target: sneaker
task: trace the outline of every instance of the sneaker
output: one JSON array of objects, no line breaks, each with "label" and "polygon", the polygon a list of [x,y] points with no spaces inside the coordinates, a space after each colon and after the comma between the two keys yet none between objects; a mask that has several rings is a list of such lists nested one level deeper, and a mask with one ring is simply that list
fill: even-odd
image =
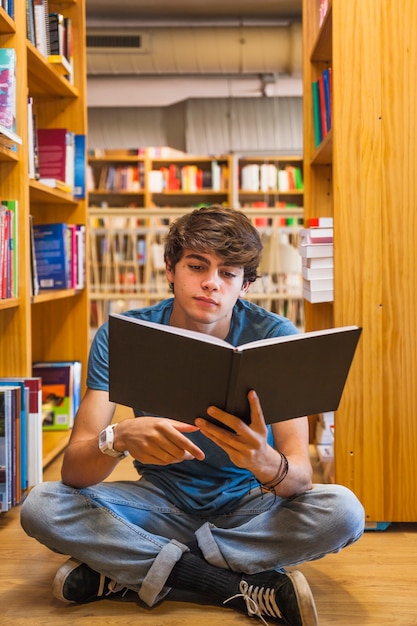
[{"label": "sneaker", "polygon": [[81,603],[89,602],[109,595],[112,593],[120,591],[125,588],[101,574],[93,570],[85,564],[75,559],[71,558],[60,567],[55,576],[53,584],[53,593],[56,598],[62,601]]},{"label": "sneaker", "polygon": [[273,618],[275,623],[286,624],[290,626],[318,626],[318,620],[314,600],[307,581],[302,573],[297,570],[285,573],[270,572],[244,576],[241,580],[239,586],[239,593],[226,600],[224,604],[242,597],[248,615],[258,617],[264,625],[269,626],[265,618]]}]

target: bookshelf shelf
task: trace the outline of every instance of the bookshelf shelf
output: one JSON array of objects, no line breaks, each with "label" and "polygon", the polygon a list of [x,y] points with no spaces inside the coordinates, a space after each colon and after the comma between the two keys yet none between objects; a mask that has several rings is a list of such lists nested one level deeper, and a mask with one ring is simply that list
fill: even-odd
[{"label": "bookshelf shelf", "polygon": [[77,206],[78,202],[74,199],[72,195],[50,187],[36,180],[30,180],[29,184],[30,192],[30,198],[32,202],[41,202],[49,204],[57,204],[55,203],[65,204],[73,206]]},{"label": "bookshelf shelf", "polygon": [[28,78],[28,84],[31,95],[39,97],[48,98],[51,96],[60,96],[66,98],[77,98],[79,95],[78,89],[69,83],[67,79],[61,75],[57,69],[47,62],[46,58],[28,41],[26,42],[27,50]]},{"label": "bookshelf shelf", "polygon": [[[18,209],[13,250],[17,255],[17,297],[0,300],[0,376],[4,378],[16,377],[29,378],[32,374],[32,362],[44,360],[79,360],[86,372],[89,343],[89,312],[87,288],[80,291],[73,289],[59,291],[43,292],[36,296],[31,295],[31,265],[30,216],[35,224],[62,222],[87,225],[87,199],[74,200],[70,195],[29,179],[29,135],[28,96],[33,99],[33,110],[36,115],[38,129],[67,127],[77,134],[87,135],[86,89],[85,10],[85,0],[49,0],[49,11],[59,11],[70,19],[73,27],[74,77],[72,84],[56,70],[27,38],[27,18],[25,2],[14,2],[14,20],[10,19],[4,10],[0,8],[0,47],[14,48],[16,59],[16,127],[22,142],[14,153],[0,145],[0,196],[3,202],[14,201]],[[56,437],[61,442],[45,445],[44,461],[49,462],[62,448],[70,435],[67,431],[64,436],[60,432]],[[49,432],[45,439],[54,439]]]},{"label": "bookshelf shelf", "polygon": [[19,155],[17,151],[15,152],[6,147],[2,146],[0,146],[0,162],[17,162],[19,159]]},{"label": "bookshelf shelf", "polygon": [[310,161],[311,165],[328,165],[332,163],[333,151],[333,131],[334,130],[330,129],[312,156]]},{"label": "bookshelf shelf", "polygon": [[3,8],[0,8],[0,33],[8,34],[12,34],[16,32],[16,26],[14,21],[7,13]]},{"label": "bookshelf shelf", "polygon": [[[182,205],[168,208],[129,208],[116,206],[104,208],[91,207],[89,211],[90,227],[90,269],[89,296],[92,309],[92,327],[96,327],[106,320],[109,311],[118,311],[135,306],[146,306],[171,296],[166,279],[164,265],[161,257],[161,243],[172,220],[187,212],[193,210],[193,206]],[[301,284],[297,284],[297,269],[291,277],[279,268],[280,262],[275,253],[265,253],[261,270],[262,277],[250,291],[248,298],[278,312],[288,313],[301,328],[303,323]],[[268,207],[261,210],[250,206],[244,211],[257,225],[260,218],[262,222],[259,228],[263,238],[270,243],[273,250],[278,250],[278,236],[284,234],[296,244],[303,213],[302,206],[280,208]],[[182,192],[179,197],[184,203],[199,195]],[[282,219],[292,218],[292,226],[282,226]],[[108,251],[104,256],[102,250]]]},{"label": "bookshelf shelf", "polygon": [[8,299],[4,299],[0,300],[0,310],[11,309],[19,307],[21,301],[17,298],[6,298]]},{"label": "bookshelf shelf", "polygon": [[62,299],[72,298],[81,292],[75,289],[64,289],[62,290],[48,290],[42,291],[38,294],[36,296],[32,296],[32,303],[35,304],[49,302]]},{"label": "bookshelf shelf", "polygon": [[317,34],[317,37],[310,56],[310,60],[313,62],[320,62],[329,63],[332,58],[332,35],[333,31],[332,26],[332,2],[329,0],[328,9]]}]

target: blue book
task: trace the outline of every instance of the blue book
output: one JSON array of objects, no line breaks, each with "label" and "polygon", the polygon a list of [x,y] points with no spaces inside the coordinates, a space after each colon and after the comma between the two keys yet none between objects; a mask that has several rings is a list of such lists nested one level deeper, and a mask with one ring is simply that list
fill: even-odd
[{"label": "blue book", "polygon": [[9,387],[20,388],[20,400],[18,403],[18,409],[20,409],[20,422],[18,431],[15,431],[14,440],[15,447],[19,449],[19,454],[18,456],[20,472],[20,490],[25,491],[28,487],[28,461],[27,452],[28,446],[27,437],[28,419],[27,421],[28,399],[28,391],[23,381],[18,381],[15,379],[6,380],[0,380],[0,387]]},{"label": "blue book", "polygon": [[330,81],[330,71],[332,71],[328,68],[323,71],[323,80],[324,88],[325,104],[326,122],[327,130],[330,130],[332,122],[331,117],[331,97],[330,88],[331,90]]},{"label": "blue book", "polygon": [[71,288],[71,249],[70,244],[71,240],[68,225],[65,223],[53,223],[51,224],[41,224],[33,226],[36,264],[40,290],[59,289]]},{"label": "blue book", "polygon": [[73,196],[77,199],[85,199],[86,175],[86,139],[85,135],[76,134],[74,137],[74,181]]}]

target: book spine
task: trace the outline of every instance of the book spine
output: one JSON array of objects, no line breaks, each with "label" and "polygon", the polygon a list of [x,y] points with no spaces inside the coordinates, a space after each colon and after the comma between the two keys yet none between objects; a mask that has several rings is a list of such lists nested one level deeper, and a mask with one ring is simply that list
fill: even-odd
[{"label": "book spine", "polygon": [[[241,385],[239,384],[240,372],[243,357],[243,353],[237,350],[232,351],[231,363],[228,387],[227,385],[228,392],[225,411],[233,415],[238,415],[244,420],[240,407],[243,400],[239,396],[238,390]],[[249,419],[247,423],[250,423],[250,417]]]}]

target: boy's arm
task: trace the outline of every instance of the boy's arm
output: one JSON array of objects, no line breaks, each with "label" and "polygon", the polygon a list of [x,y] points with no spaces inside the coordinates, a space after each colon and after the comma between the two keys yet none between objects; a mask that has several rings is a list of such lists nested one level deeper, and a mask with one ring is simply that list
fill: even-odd
[{"label": "boy's arm", "polygon": [[267,485],[273,484],[285,468],[285,462],[280,453],[284,454],[288,462],[288,471],[284,479],[274,487],[275,493],[284,498],[290,497],[312,488],[312,469],[309,453],[309,433],[307,416],[272,424],[272,429],[274,437],[274,448],[268,442],[268,430],[264,419],[260,402],[256,393],[252,390],[248,395],[251,411],[251,425],[247,424],[238,418],[215,407],[209,407],[208,412],[212,417],[228,426],[236,432],[229,432],[212,424],[206,420],[198,419],[196,423],[204,434],[218,445],[227,453],[234,464],[251,471],[259,483]]},{"label": "boy's arm", "polygon": [[112,471],[118,462],[118,459],[102,453],[98,445],[98,437],[100,432],[111,423],[116,407],[115,403],[109,401],[108,391],[87,389],[77,413],[69,443],[65,451],[61,473],[63,482],[73,487],[80,488],[98,483],[106,478]]},{"label": "boy's arm", "polygon": [[[61,475],[63,482],[76,488],[86,487],[103,481],[112,471],[120,459],[102,453],[99,448],[99,433],[110,424],[117,406],[109,400],[108,392],[88,389],[82,401],[74,421],[74,426],[68,447],[65,451]],[[162,417],[143,416],[145,417],[127,419],[120,422],[114,432],[114,449],[121,452],[126,450],[136,459],[145,464],[165,465],[195,458],[202,460],[205,454],[182,433],[197,431],[195,426]]]}]

